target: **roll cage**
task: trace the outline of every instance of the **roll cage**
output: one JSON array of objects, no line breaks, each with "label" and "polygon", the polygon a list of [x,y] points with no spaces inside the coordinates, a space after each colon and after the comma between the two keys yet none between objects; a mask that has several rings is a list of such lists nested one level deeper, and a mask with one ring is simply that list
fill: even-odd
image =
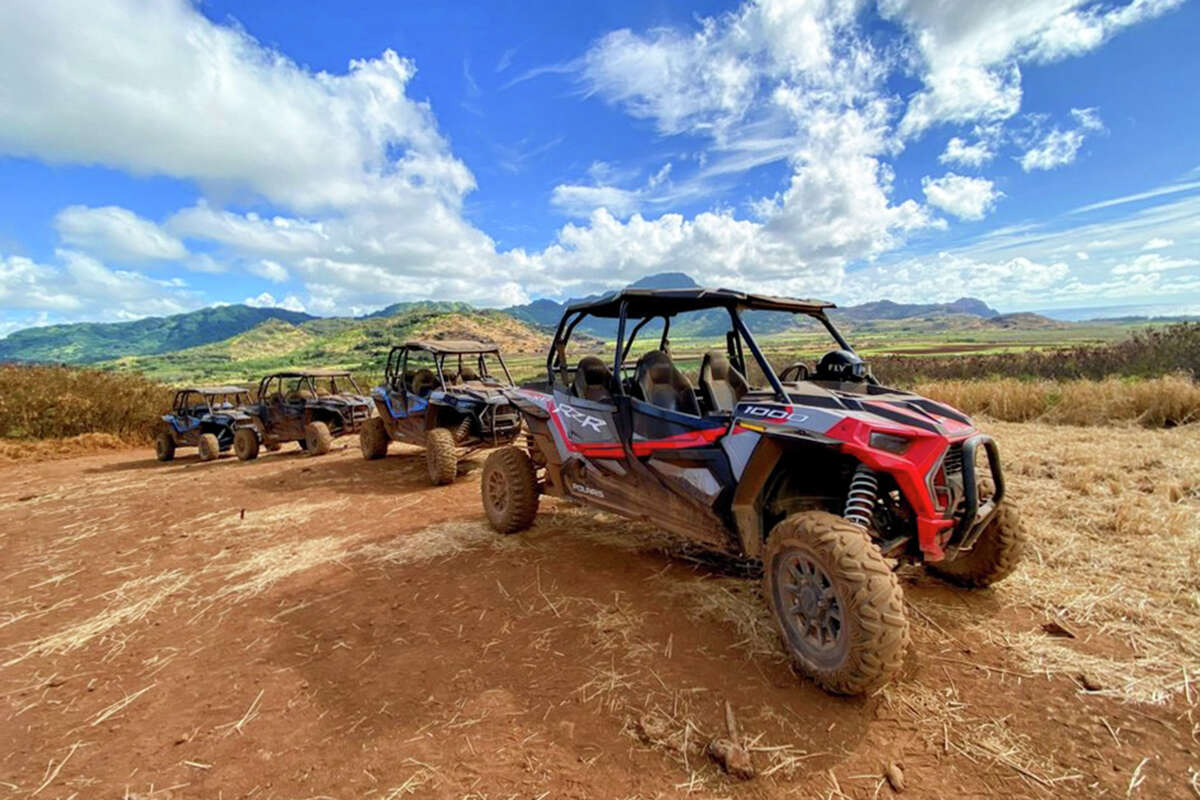
[{"label": "roll cage", "polygon": [[[408,362],[410,353],[428,353],[433,363],[438,388],[444,391],[449,382],[446,378],[447,359],[456,359],[457,374],[461,374],[466,366],[472,366],[481,381],[513,386],[511,375],[498,347],[480,344],[471,346],[440,345],[435,343],[409,342],[392,347],[388,355],[384,376],[385,384],[394,390],[413,390],[412,382],[414,374],[410,372]],[[488,365],[488,355],[494,356],[504,375],[503,380],[493,375]]]},{"label": "roll cage", "polygon": [[249,391],[240,387],[191,387],[177,390],[172,405],[172,412],[178,415],[194,415],[197,410],[202,410],[210,414],[214,413],[214,407],[231,408],[249,404],[251,400]]},{"label": "roll cage", "polygon": [[[635,366],[626,361],[638,334],[652,321],[661,320],[663,325],[658,350],[669,352],[671,319],[681,313],[719,309],[726,310],[730,320],[730,328],[726,334],[726,349],[729,360],[741,374],[747,375],[745,353],[747,348],[768,382],[775,398],[787,403],[788,397],[781,381],[742,318],[742,312],[760,310],[803,314],[816,320],[826,329],[840,348],[853,353],[854,349],[824,312],[835,305],[829,302],[764,296],[718,289],[670,290],[626,290],[604,296],[598,300],[569,307],[560,320],[546,361],[548,386],[553,387],[557,377],[567,387],[571,386],[576,368],[567,363],[566,345],[578,325],[588,317],[614,319],[618,322],[610,391],[615,396],[626,394],[624,376]],[[868,376],[869,383],[877,383],[873,377]]]},{"label": "roll cage", "polygon": [[[347,381],[356,396],[364,394],[349,371],[322,371],[320,372],[291,372],[277,373],[264,377],[260,382],[257,393],[258,403],[265,403],[274,394],[287,401],[289,395],[299,391],[301,386],[306,387],[313,399],[321,397],[316,381],[326,379],[331,381],[333,386],[339,390],[335,394],[345,394],[337,384],[338,379]],[[296,380],[295,388],[285,391],[286,380]],[[272,383],[277,383],[274,393],[270,391]]]}]

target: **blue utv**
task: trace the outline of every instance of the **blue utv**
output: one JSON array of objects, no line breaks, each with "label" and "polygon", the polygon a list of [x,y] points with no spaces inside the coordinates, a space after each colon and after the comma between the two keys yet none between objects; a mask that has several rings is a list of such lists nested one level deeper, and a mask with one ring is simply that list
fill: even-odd
[{"label": "blue utv", "polygon": [[384,458],[391,440],[425,447],[429,478],[434,485],[450,484],[456,477],[460,459],[475,450],[506,445],[516,439],[521,429],[520,415],[503,392],[514,384],[497,345],[470,341],[410,341],[390,349],[383,384],[371,390],[379,414],[366,422],[359,437],[364,459]]},{"label": "blue utv", "polygon": [[164,463],[173,460],[178,447],[198,447],[200,461],[213,461],[233,445],[236,430],[249,422],[250,418],[245,409],[250,402],[249,392],[244,388],[233,386],[195,386],[178,389],[175,393],[171,411],[162,417],[162,425],[156,438],[156,458]]}]

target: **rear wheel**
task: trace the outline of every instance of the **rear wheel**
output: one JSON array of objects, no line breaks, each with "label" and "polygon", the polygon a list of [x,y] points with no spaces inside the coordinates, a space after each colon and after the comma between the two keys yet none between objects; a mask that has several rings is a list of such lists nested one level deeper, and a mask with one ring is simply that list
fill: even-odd
[{"label": "rear wheel", "polygon": [[260,444],[257,433],[253,429],[247,428],[241,428],[236,431],[234,437],[234,448],[237,458],[242,461],[248,461],[258,458]]},{"label": "rear wheel", "polygon": [[949,582],[972,588],[983,588],[998,582],[1013,572],[1020,560],[1026,537],[1017,509],[1009,503],[1002,501],[995,515],[981,534],[972,549],[950,560],[928,563],[927,570]]},{"label": "rear wheel", "polygon": [[216,435],[211,433],[200,434],[198,446],[199,456],[200,460],[205,462],[218,459],[221,451],[219,441]]},{"label": "rear wheel", "polygon": [[426,432],[425,448],[429,478],[434,485],[444,485],[452,483],[457,475],[458,455],[453,433],[448,428],[434,428]]},{"label": "rear wheel", "polygon": [[359,435],[359,439],[363,458],[367,460],[373,460],[385,457],[387,453],[390,438],[382,419],[378,417],[372,417],[366,421]]},{"label": "rear wheel", "polygon": [[510,446],[496,450],[487,458],[482,472],[481,491],[484,510],[491,526],[500,533],[509,534],[524,530],[531,526],[538,510],[539,492],[535,468],[530,458],[523,450]]},{"label": "rear wheel", "polygon": [[308,424],[305,429],[305,438],[304,447],[311,455],[322,455],[328,453],[332,445],[333,437],[327,424],[320,421],[315,421]]},{"label": "rear wheel", "polygon": [[798,670],[830,692],[849,695],[867,693],[885,684],[900,671],[910,637],[898,580],[864,530],[836,515],[816,511],[795,514],[778,523],[769,535],[764,556],[764,590],[785,647]]},{"label": "rear wheel", "polygon": [[167,462],[173,460],[175,455],[175,443],[173,438],[170,433],[163,431],[158,434],[155,442],[156,456],[157,460],[161,462]]}]

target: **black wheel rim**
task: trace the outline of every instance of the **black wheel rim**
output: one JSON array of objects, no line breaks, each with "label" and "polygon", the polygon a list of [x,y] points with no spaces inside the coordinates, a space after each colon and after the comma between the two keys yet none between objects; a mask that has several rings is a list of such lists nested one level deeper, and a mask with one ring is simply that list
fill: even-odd
[{"label": "black wheel rim", "polygon": [[494,470],[487,477],[487,486],[489,502],[495,513],[502,514],[507,509],[508,499],[507,482],[502,472],[498,470]]},{"label": "black wheel rim", "polygon": [[788,639],[802,653],[818,661],[837,657],[843,648],[845,633],[845,621],[844,610],[832,581],[827,573],[811,555],[803,551],[792,549],[779,553],[774,562],[775,603]]}]

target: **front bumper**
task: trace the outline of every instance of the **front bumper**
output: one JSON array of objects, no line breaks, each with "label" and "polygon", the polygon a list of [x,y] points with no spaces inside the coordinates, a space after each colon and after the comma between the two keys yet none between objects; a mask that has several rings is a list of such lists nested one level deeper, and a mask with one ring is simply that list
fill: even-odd
[{"label": "front bumper", "polygon": [[[919,517],[918,522],[918,536],[921,548],[927,560],[934,561],[950,558],[970,550],[996,514],[1005,494],[1005,484],[1001,468],[998,449],[993,439],[985,434],[975,434],[962,442],[962,498],[947,508],[947,516],[935,517]],[[987,457],[987,468],[994,485],[994,492],[982,503],[979,492],[979,477],[976,458],[981,446]]]}]

